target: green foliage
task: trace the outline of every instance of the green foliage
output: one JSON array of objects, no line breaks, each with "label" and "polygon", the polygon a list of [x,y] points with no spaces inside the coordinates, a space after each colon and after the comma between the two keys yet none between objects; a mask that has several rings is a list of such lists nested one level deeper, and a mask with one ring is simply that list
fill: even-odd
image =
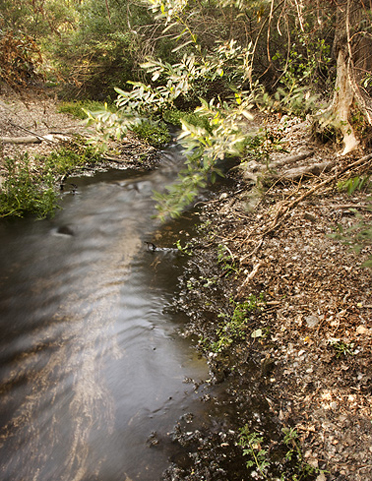
[{"label": "green foliage", "polygon": [[218,246],[218,253],[217,257],[218,263],[221,267],[224,272],[228,275],[232,272],[237,272],[237,269],[235,261],[232,254],[230,250],[227,246],[221,244],[219,245]]},{"label": "green foliage", "polygon": [[286,455],[286,460],[294,462],[294,467],[291,469],[295,472],[289,477],[290,478],[282,476],[283,481],[287,479],[294,481],[299,481],[309,479],[313,479],[314,475],[322,473],[320,469],[310,465],[304,459],[301,448],[299,442],[298,435],[297,431],[293,428],[283,428],[282,431],[284,435],[283,443],[288,449]]},{"label": "green foliage", "polygon": [[238,445],[243,448],[243,456],[247,457],[248,459],[246,463],[247,468],[256,468],[256,479],[268,479],[267,474],[267,468],[271,465],[267,458],[268,450],[263,448],[263,436],[261,436],[256,432],[250,432],[249,428],[246,424],[240,431]]},{"label": "green foliage", "polygon": [[[298,481],[313,480],[315,475],[322,473],[323,471],[308,464],[304,460],[298,437],[297,431],[292,428],[283,428],[282,431],[284,435],[283,444],[287,450],[283,462],[282,471],[280,477],[280,481]],[[274,468],[272,461],[270,460],[268,448],[264,447],[264,437],[255,431],[251,432],[247,424],[240,431],[238,445],[242,447],[244,456],[248,459],[246,463],[247,468],[250,469],[252,478],[264,480],[279,479],[278,477],[274,478],[269,474],[269,470]]]},{"label": "green foliage", "polygon": [[5,179],[0,192],[0,217],[21,217],[25,215],[33,215],[39,218],[53,216],[58,206],[59,196],[58,192],[61,179],[87,165],[93,166],[100,161],[100,157],[93,148],[75,144],[74,149],[65,147],[53,152],[46,157],[38,159],[42,166],[38,171],[32,170],[27,153],[21,159],[5,159],[5,166],[6,170]]},{"label": "green foliage", "polygon": [[182,128],[182,120],[191,125],[207,129],[209,128],[208,120],[204,117],[200,116],[196,113],[192,111],[184,111],[176,109],[165,110],[163,113],[162,111],[162,117],[164,121],[175,126]]},{"label": "green foliage", "polygon": [[169,131],[164,123],[164,122],[145,120],[130,128],[137,136],[140,139],[155,147],[159,148],[170,142],[171,138]]},{"label": "green foliage", "polygon": [[200,189],[205,187],[208,181],[215,182],[217,175],[222,175],[216,161],[224,159],[227,155],[239,157],[244,148],[244,142],[245,136],[240,128],[243,120],[251,117],[249,111],[250,106],[249,97],[243,100],[239,97],[234,104],[223,103],[214,105],[213,101],[209,103],[202,100],[202,105],[195,110],[198,115],[205,118],[208,122],[208,128],[193,126],[182,119],[182,132],[178,139],[185,146],[186,162],[186,168],[180,172],[177,182],[167,188],[167,192],[163,194],[157,193],[155,198],[158,202],[157,208],[161,219],[168,217],[178,217],[186,207],[194,201],[198,194]]},{"label": "green foliage", "polygon": [[246,302],[238,303],[232,300],[231,303],[233,310],[231,317],[221,313],[219,317],[224,318],[224,321],[217,331],[217,340],[213,342],[209,348],[214,352],[220,352],[230,346],[235,340],[244,340],[247,336],[248,323],[251,313],[260,309],[264,301],[263,293],[261,293],[259,297],[251,294]]},{"label": "green foliage", "polygon": [[289,54],[285,59],[283,53],[277,52],[273,57],[273,61],[278,61],[282,68],[283,72],[280,81],[290,93],[294,88],[303,87],[310,89],[313,84],[317,84],[322,79],[322,72],[328,70],[332,60],[330,52],[331,48],[326,42],[324,38],[315,37],[309,33],[297,31],[296,36],[297,46],[294,42],[289,50]]},{"label": "green foliage", "polygon": [[54,188],[54,180],[51,173],[41,176],[31,170],[29,159],[27,155],[17,161],[10,159],[5,159],[6,179],[3,184],[0,193],[0,217],[12,216],[17,217],[21,217],[27,214],[35,215],[39,218],[43,218],[53,214],[58,206],[58,196]]},{"label": "green foliage", "polygon": [[342,341],[339,339],[332,338],[328,340],[329,345],[334,349],[336,353],[336,357],[339,358],[342,356],[353,355],[355,354],[355,344],[353,343],[346,343]]},{"label": "green foliage", "polygon": [[[87,111],[102,111],[105,107],[104,103],[92,100],[81,100],[79,101],[65,101],[60,103],[58,108],[58,112],[62,113],[66,113],[70,114],[76,118],[83,120],[87,119],[88,117]],[[115,112],[116,109],[114,105],[110,105],[107,107],[110,112]]]},{"label": "green foliage", "polygon": [[63,177],[82,167],[87,165],[92,167],[101,161],[100,155],[93,147],[89,146],[88,147],[81,145],[82,146],[75,145],[75,149],[63,147],[56,151],[52,152],[48,156],[44,158],[44,171],[46,175],[50,173],[55,176]]},{"label": "green foliage", "polygon": [[56,71],[60,82],[63,86],[63,96],[70,97],[108,99],[113,95],[115,86],[124,86],[128,80],[134,80],[138,72],[138,68],[144,47],[143,42],[144,36],[138,34],[137,29],[152,22],[147,8],[144,3],[128,0],[110,0],[108,13],[105,1],[86,0],[77,4],[70,3],[70,10],[74,15],[74,20],[69,23],[69,28],[60,29],[53,42],[46,38],[43,47],[53,71]]},{"label": "green foliage", "polygon": [[175,245],[179,252],[180,252],[189,256],[193,255],[192,254],[192,247],[191,243],[187,242],[183,247],[179,238],[175,244]]},{"label": "green foliage", "polygon": [[344,181],[340,181],[337,186],[340,191],[345,191],[350,195],[351,195],[356,191],[365,191],[369,189],[370,187],[370,175],[366,175],[364,176],[359,176],[350,178]]},{"label": "green foliage", "polygon": [[278,87],[274,95],[270,95],[262,88],[257,91],[255,99],[256,105],[262,110],[274,112],[282,112],[291,115],[295,115],[304,118],[307,114],[312,113],[319,108],[318,102],[319,96],[312,93],[309,87],[304,87],[293,84],[290,89]]}]

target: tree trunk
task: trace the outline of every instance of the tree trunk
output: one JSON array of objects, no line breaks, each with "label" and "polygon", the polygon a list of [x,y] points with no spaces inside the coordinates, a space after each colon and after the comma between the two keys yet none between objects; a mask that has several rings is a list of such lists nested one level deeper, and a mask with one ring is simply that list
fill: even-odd
[{"label": "tree trunk", "polygon": [[342,0],[337,4],[336,27],[334,46],[334,52],[337,58],[337,75],[334,94],[331,104],[325,111],[333,116],[332,123],[342,134],[344,147],[341,156],[353,151],[358,146],[359,142],[350,123],[350,116],[351,108],[356,105],[363,114],[366,122],[372,125],[372,118],[370,108],[371,98],[362,91],[361,84],[362,78],[366,73],[371,72],[371,57],[365,53],[371,51],[371,41],[362,29],[362,25],[369,27],[369,16],[361,0]]},{"label": "tree trunk", "polygon": [[354,99],[354,90],[350,78],[350,74],[348,62],[348,56],[344,49],[340,49],[338,53],[337,62],[337,76],[335,86],[335,91],[331,106],[331,111],[335,116],[336,121],[335,126],[339,128],[343,136],[343,140],[344,148],[341,155],[345,155],[353,150],[358,146],[359,142],[356,138],[352,127],[349,121],[349,115]]}]

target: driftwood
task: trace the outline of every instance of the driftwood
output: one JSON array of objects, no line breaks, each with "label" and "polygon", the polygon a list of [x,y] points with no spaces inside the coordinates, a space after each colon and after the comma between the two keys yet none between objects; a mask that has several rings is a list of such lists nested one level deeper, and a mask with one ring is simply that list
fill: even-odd
[{"label": "driftwood", "polygon": [[42,142],[42,139],[38,137],[31,136],[28,136],[24,137],[0,137],[0,142],[6,143],[17,144],[26,144],[37,143],[37,144]]},{"label": "driftwood", "polygon": [[259,163],[255,161],[250,161],[247,165],[247,167],[244,171],[244,177],[255,182],[261,177],[268,179],[279,180],[295,180],[309,174],[316,175],[328,170],[333,167],[334,163],[323,163],[313,164],[309,166],[302,166],[290,169],[280,174],[280,175],[275,172],[276,169],[283,166],[288,166],[312,156],[314,151],[306,151],[298,154],[288,156],[279,160],[269,163],[268,166]]},{"label": "driftwood", "polygon": [[307,166],[302,166],[286,170],[282,174],[278,175],[268,175],[267,177],[271,179],[296,180],[301,178],[307,175],[315,175],[317,176],[332,169],[336,163],[334,160],[329,162],[325,162],[312,164]]},{"label": "driftwood", "polygon": [[275,161],[269,164],[269,168],[272,169],[285,165],[288,165],[305,159],[312,156],[314,152],[312,151],[306,151],[301,153],[286,157],[277,161]]},{"label": "driftwood", "polygon": [[49,134],[43,135],[33,134],[33,135],[22,137],[0,137],[0,142],[6,143],[17,144],[38,144],[44,141],[50,143],[54,143],[65,140],[67,140],[70,138],[64,134]]}]

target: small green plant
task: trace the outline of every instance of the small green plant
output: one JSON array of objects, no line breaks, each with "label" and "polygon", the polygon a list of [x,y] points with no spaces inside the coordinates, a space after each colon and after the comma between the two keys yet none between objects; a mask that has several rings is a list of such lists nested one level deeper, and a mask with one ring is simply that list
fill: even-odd
[{"label": "small green plant", "polygon": [[91,146],[87,146],[77,143],[68,147],[63,147],[55,151],[51,152],[48,156],[43,159],[44,167],[44,172],[51,172],[56,176],[65,176],[79,168],[88,165],[93,166],[101,161],[101,155]]},{"label": "small green plant", "polygon": [[[104,107],[104,103],[92,100],[83,100],[81,101],[66,101],[59,104],[58,111],[60,113],[67,113],[71,115],[76,118],[83,120],[88,118],[87,111],[101,111]],[[117,108],[113,105],[110,105],[108,108],[110,112],[115,112]]]},{"label": "small green plant", "polygon": [[191,243],[187,242],[183,247],[179,238],[174,245],[175,245],[179,252],[180,252],[189,256],[193,255],[192,254],[192,247]]},{"label": "small green plant", "polygon": [[340,181],[337,185],[338,189],[341,191],[345,191],[349,194],[347,195],[352,195],[355,191],[359,191],[366,190],[370,187],[370,175],[367,175],[363,176],[359,176],[350,178],[345,181]]},{"label": "small green plant", "polygon": [[263,302],[263,293],[258,297],[254,295],[250,295],[247,301],[240,303],[231,300],[230,302],[233,307],[233,312],[231,317],[223,313],[219,314],[220,318],[224,319],[224,321],[217,331],[217,339],[211,344],[210,349],[214,352],[219,352],[228,347],[236,340],[241,340],[247,337],[248,322],[250,317],[250,314],[260,308],[260,306]]},{"label": "small green plant", "polygon": [[249,428],[246,424],[240,431],[238,443],[243,449],[243,456],[247,457],[246,465],[248,469],[255,468],[256,474],[255,479],[268,479],[267,473],[267,469],[270,465],[267,456],[268,450],[263,448],[263,437],[256,432],[250,432]]},{"label": "small green plant", "polygon": [[332,338],[328,340],[329,345],[335,350],[336,354],[336,358],[340,358],[341,356],[354,355],[355,355],[355,344],[353,343],[346,343],[338,339],[336,339]]},{"label": "small green plant", "polygon": [[194,112],[186,112],[176,109],[168,109],[163,112],[162,115],[163,120],[168,123],[178,127],[182,127],[182,120],[193,126],[207,129],[209,128],[209,124],[205,117],[200,116]]},{"label": "small green plant", "polygon": [[102,160],[100,156],[91,146],[85,146],[83,142],[77,141],[68,146],[52,152],[48,156],[37,159],[41,166],[38,171],[31,169],[30,160],[27,154],[18,159],[5,159],[4,165],[6,170],[5,179],[0,192],[0,217],[11,216],[21,217],[28,214],[41,218],[52,216],[58,207],[59,195],[59,186],[63,178],[87,165],[92,167]]},{"label": "small green plant", "polygon": [[230,250],[226,245],[220,244],[219,244],[217,248],[217,259],[218,263],[221,267],[225,274],[228,275],[233,272],[237,273],[236,263]]},{"label": "small green plant", "polygon": [[319,474],[323,471],[311,465],[305,461],[302,452],[299,442],[298,435],[297,431],[293,428],[288,428],[286,427],[282,429],[284,436],[283,442],[288,449],[286,456],[287,461],[295,463],[293,469],[295,472],[291,474],[290,478],[282,476],[281,480],[285,481],[289,479],[293,481],[299,481],[309,479],[313,479],[313,474]]},{"label": "small green plant", "polygon": [[164,122],[145,120],[135,125],[130,129],[136,134],[138,138],[146,142],[154,147],[159,148],[165,145],[171,141],[171,137],[168,129]]},{"label": "small green plant", "polygon": [[238,445],[243,448],[243,455],[248,459],[246,463],[247,468],[251,470],[251,478],[264,480],[279,479],[282,481],[298,481],[313,480],[315,475],[322,473],[323,471],[307,463],[304,459],[301,448],[299,443],[297,431],[292,428],[283,428],[282,430],[284,437],[282,442],[287,450],[282,463],[280,477],[272,478],[268,470],[277,470],[269,457],[269,450],[264,447],[264,437],[255,431],[251,432],[247,424],[240,431],[238,441]]}]

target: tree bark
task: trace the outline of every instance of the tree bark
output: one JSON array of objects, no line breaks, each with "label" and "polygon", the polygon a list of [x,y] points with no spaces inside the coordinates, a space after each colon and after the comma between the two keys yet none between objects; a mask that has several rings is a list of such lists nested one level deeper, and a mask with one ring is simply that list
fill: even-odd
[{"label": "tree bark", "polygon": [[363,113],[366,121],[372,125],[372,119],[370,107],[371,99],[362,92],[361,87],[362,73],[371,72],[371,57],[366,52],[371,52],[371,41],[360,28],[364,21],[369,22],[368,14],[361,0],[342,0],[337,3],[336,29],[333,49],[337,59],[337,75],[334,95],[331,103],[324,113],[331,114],[332,119],[331,123],[340,130],[343,138],[343,150],[341,156],[354,150],[359,144],[350,121],[350,113],[353,106],[357,105],[358,109]]}]

